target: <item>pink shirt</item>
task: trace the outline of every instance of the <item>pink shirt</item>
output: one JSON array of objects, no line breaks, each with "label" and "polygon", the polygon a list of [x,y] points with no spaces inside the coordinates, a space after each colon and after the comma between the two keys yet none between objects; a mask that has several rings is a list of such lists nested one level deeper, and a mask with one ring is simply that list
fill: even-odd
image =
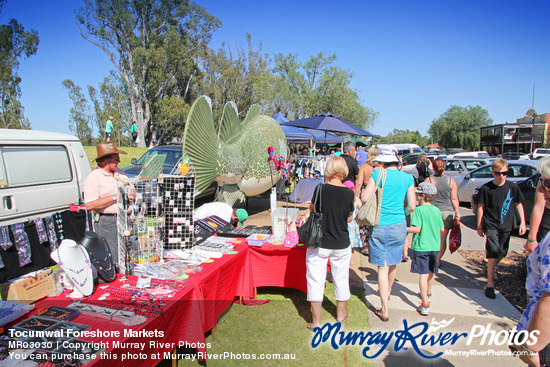
[{"label": "pink shirt", "polygon": [[[109,173],[101,168],[98,167],[88,175],[84,183],[84,197],[85,203],[88,203],[104,197],[115,195],[117,194],[117,180]],[[100,213],[117,214],[117,208],[116,203],[114,203],[106,208]],[[118,179],[123,179],[127,178],[122,170],[118,169],[115,175]]]}]

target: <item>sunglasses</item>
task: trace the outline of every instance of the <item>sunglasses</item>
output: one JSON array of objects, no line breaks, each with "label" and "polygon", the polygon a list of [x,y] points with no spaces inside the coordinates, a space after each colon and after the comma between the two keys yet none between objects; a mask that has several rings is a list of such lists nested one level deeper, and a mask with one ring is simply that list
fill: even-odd
[{"label": "sunglasses", "polygon": [[500,175],[506,176],[508,175],[508,171],[501,172],[499,171],[493,171],[493,173],[497,176],[502,176]]}]

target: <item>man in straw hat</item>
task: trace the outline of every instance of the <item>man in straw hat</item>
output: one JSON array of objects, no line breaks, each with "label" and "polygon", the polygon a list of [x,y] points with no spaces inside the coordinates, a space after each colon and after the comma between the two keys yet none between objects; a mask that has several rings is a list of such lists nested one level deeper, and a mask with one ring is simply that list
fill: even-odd
[{"label": "man in straw hat", "polygon": [[112,253],[114,264],[118,263],[117,211],[117,180],[126,179],[124,172],[117,167],[120,161],[119,154],[127,154],[125,151],[118,150],[114,142],[100,143],[96,146],[97,157],[93,160],[97,162],[98,167],[88,175],[84,183],[84,197],[87,210],[93,210],[96,214],[94,221],[95,232],[106,240]]},{"label": "man in straw hat", "polygon": [[114,118],[111,116],[109,116],[109,118],[106,123],[105,134],[106,132],[106,141],[109,142],[110,142],[111,134],[112,134],[113,124],[112,119]]}]

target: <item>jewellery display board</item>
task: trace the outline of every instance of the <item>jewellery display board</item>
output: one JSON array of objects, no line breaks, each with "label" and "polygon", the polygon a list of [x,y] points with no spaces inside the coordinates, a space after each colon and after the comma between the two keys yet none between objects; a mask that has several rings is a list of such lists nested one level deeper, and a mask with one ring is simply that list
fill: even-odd
[{"label": "jewellery display board", "polygon": [[160,261],[164,249],[179,249],[193,247],[193,215],[195,186],[196,176],[195,171],[185,154],[175,166],[171,174],[152,174],[153,179],[147,180],[141,175],[134,179],[126,179],[119,183],[117,193],[118,256],[120,273],[126,273],[131,272],[131,264]]},{"label": "jewellery display board", "polygon": [[191,248],[193,245],[194,232],[193,217],[195,182],[196,175],[190,173],[185,176],[181,176],[165,175],[158,180],[159,196],[161,202],[163,213],[165,219],[164,232],[164,249],[176,249]]}]

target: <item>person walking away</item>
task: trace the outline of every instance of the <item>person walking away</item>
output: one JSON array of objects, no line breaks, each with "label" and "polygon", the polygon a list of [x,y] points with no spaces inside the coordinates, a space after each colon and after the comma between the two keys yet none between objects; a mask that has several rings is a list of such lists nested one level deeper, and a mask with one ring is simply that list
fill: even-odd
[{"label": "person walking away", "polygon": [[96,215],[94,219],[94,229],[97,234],[105,239],[109,245],[114,263],[118,264],[117,206],[117,185],[127,178],[122,170],[117,167],[120,161],[119,154],[128,154],[118,149],[114,142],[109,142],[96,145],[97,157],[92,160],[97,162],[97,168],[89,174],[84,183],[84,197],[86,209],[94,211]]},{"label": "person walking away", "polygon": [[109,116],[108,120],[107,120],[105,129],[106,137],[106,142],[110,142],[111,140],[111,136],[113,128],[113,123],[112,121],[113,117],[111,116]]},{"label": "person walking away", "polygon": [[418,183],[423,183],[426,178],[430,176],[430,170],[433,170],[432,164],[430,160],[428,159],[427,158],[426,154],[421,154],[418,159],[417,162],[416,166],[418,173]]},{"label": "person walking away", "polygon": [[441,259],[446,251],[448,234],[452,228],[454,219],[460,220],[459,203],[457,192],[457,186],[456,181],[452,178],[444,175],[445,167],[445,161],[440,158],[436,158],[433,163],[434,169],[434,176],[429,177],[425,180],[435,185],[437,189],[437,195],[431,204],[441,210],[444,226],[444,230],[441,242],[440,252],[438,258],[438,267],[441,267]]},{"label": "person walking away", "polygon": [[344,153],[340,156],[345,159],[346,164],[348,168],[348,175],[344,178],[342,182],[348,181],[352,181],[355,186],[356,184],[357,176],[359,172],[359,166],[355,157],[356,150],[355,149],[355,143],[350,141],[344,143]]},{"label": "person walking away", "polygon": [[430,303],[432,298],[432,287],[435,280],[435,276],[438,272],[438,260],[440,244],[444,226],[440,210],[431,204],[437,193],[436,186],[428,182],[423,182],[415,190],[416,195],[419,205],[415,209],[412,215],[411,226],[407,228],[407,233],[414,233],[411,247],[409,250],[409,255],[411,259],[411,273],[419,273],[419,285],[421,297],[421,304],[418,309],[419,313],[424,316],[428,316]]},{"label": "person walking away", "polygon": [[[355,191],[355,195],[359,198],[361,196],[361,192],[366,188],[370,178],[372,172],[380,166],[380,162],[373,162],[374,158],[379,154],[380,149],[376,146],[372,146],[368,151],[367,158],[365,164],[361,165],[357,179]],[[362,255],[369,256],[369,251],[368,242],[372,227],[364,225],[359,225],[359,231],[363,245],[363,247],[360,251]]]},{"label": "person walking away", "polygon": [[[361,202],[358,197],[354,195],[354,209],[352,219],[348,224],[348,229],[350,241],[350,245],[352,249],[352,256],[350,265],[353,266],[353,249],[362,249],[363,245],[359,230],[359,226],[355,219],[357,214],[357,210],[361,207]],[[356,189],[351,181],[347,181],[343,184],[352,190]]]},{"label": "person walking away", "polygon": [[373,161],[381,163],[381,168],[372,172],[367,187],[361,194],[361,201],[365,203],[374,190],[378,176],[385,172],[386,178],[382,199],[380,222],[378,226],[373,227],[369,242],[369,263],[378,266],[378,282],[381,307],[375,313],[383,322],[389,321],[388,299],[396,276],[396,265],[401,262],[407,230],[405,219],[405,215],[411,212],[416,207],[413,175],[398,170],[399,159],[390,148],[381,147],[379,154]]},{"label": "person walking away", "polygon": [[536,189],[533,209],[531,214],[529,235],[524,246],[525,250],[530,253],[537,247],[539,242],[543,239],[550,230],[550,157],[545,157],[539,161],[537,168],[540,175],[539,183]]},{"label": "person walking away", "polygon": [[362,145],[357,145],[356,152],[356,157],[358,164],[359,168],[360,167],[366,162],[368,154],[367,153]]},{"label": "person walking away", "polygon": [[486,256],[488,261],[487,268],[487,285],[485,290],[485,294],[488,298],[492,299],[496,298],[494,287],[494,275],[497,264],[506,256],[508,251],[511,231],[514,227],[515,217],[512,203],[515,203],[520,220],[519,234],[522,235],[526,232],[526,227],[522,202],[524,198],[521,192],[516,184],[506,180],[508,173],[508,165],[506,161],[502,159],[498,159],[493,162],[491,167],[494,179],[481,187],[479,193],[479,199],[477,213],[477,234],[482,237],[486,236]]},{"label": "person walking away", "polygon": [[130,131],[132,138],[133,145],[135,146],[137,145],[136,140],[138,136],[137,129],[137,123],[134,121],[131,126],[130,129]]},{"label": "person walking away", "polygon": [[319,248],[308,248],[306,254],[307,299],[311,304],[313,318],[311,323],[306,324],[307,329],[313,330],[321,325],[322,303],[324,297],[327,263],[330,259],[331,270],[334,286],[334,296],[336,300],[336,322],[343,322],[347,315],[345,311],[346,304],[350,297],[349,274],[351,255],[350,242],[348,230],[348,224],[352,219],[354,207],[354,193],[341,183],[348,173],[346,162],[340,156],[328,159],[325,171],[327,183],[318,185],[315,189],[313,199],[317,196],[317,191],[321,189],[319,202],[312,202],[309,207],[310,212],[314,209],[314,205],[322,211],[322,217],[323,237]]}]

